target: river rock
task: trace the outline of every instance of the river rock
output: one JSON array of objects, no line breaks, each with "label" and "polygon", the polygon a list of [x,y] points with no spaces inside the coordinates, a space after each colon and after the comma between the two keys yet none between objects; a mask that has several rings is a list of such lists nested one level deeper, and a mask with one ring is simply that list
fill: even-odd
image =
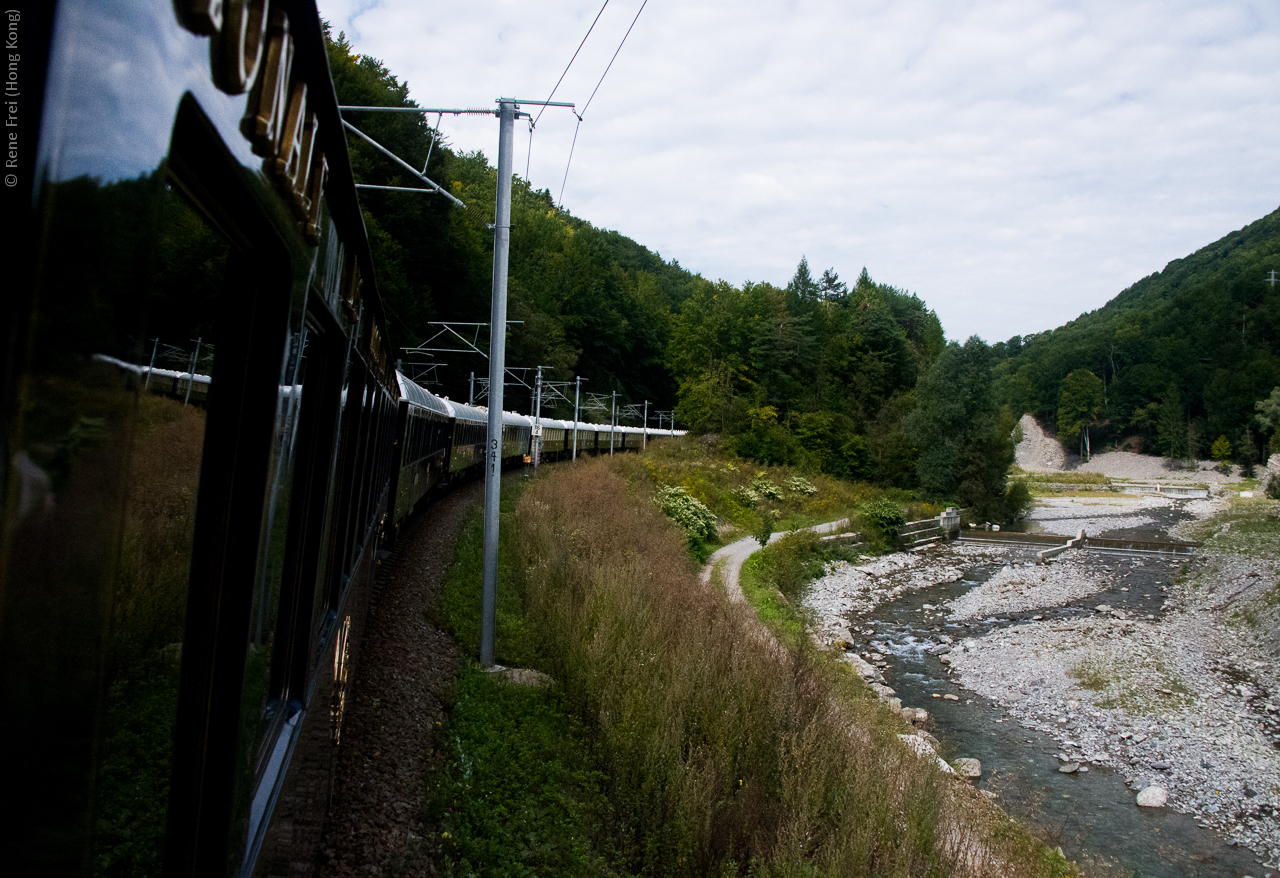
[{"label": "river rock", "polygon": [[981,762],[975,758],[961,758],[956,760],[954,766],[958,774],[962,777],[974,779],[980,778],[982,774]]},{"label": "river rock", "polygon": [[1060,766],[1058,770],[1060,773],[1069,774],[1077,773],[1081,767],[1080,763],[1076,762],[1069,762]]},{"label": "river rock", "polygon": [[955,770],[940,757],[936,753],[934,747],[924,738],[913,735],[898,735],[899,739],[918,755],[925,758],[932,757],[937,763],[940,769],[949,774],[956,774]]},{"label": "river rock", "polygon": [[1168,794],[1166,790],[1157,786],[1148,786],[1138,793],[1136,800],[1137,805],[1143,807],[1164,807],[1168,799]]},{"label": "river rock", "polygon": [[921,708],[907,707],[900,708],[900,714],[905,720],[914,725],[920,725],[927,722],[929,715],[927,710]]}]

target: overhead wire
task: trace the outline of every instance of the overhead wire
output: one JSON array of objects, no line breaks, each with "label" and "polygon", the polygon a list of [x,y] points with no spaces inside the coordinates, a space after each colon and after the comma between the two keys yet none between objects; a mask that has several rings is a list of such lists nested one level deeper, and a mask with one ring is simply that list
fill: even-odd
[{"label": "overhead wire", "polygon": [[640,15],[647,4],[647,0],[644,0],[619,44],[606,68],[583,108],[582,112],[573,111],[578,120],[575,129],[573,140],[564,175],[558,206],[562,207],[563,201],[563,194],[572,160],[578,129],[591,103],[621,50]]},{"label": "overhead wire", "polygon": [[643,1],[641,6],[619,45],[596,87],[593,91],[582,111],[582,115],[584,115],[600,86],[603,82],[626,40],[643,10],[647,4],[647,0]]},{"label": "overhead wire", "polygon": [[[609,0],[605,0],[592,23],[551,92],[546,100],[550,102],[561,84],[572,64],[580,52],[587,39],[597,23],[608,4]],[[545,104],[539,111],[538,116],[534,119],[532,124],[536,127],[537,122],[546,108]]]},{"label": "overhead wire", "polygon": [[[609,0],[605,0],[596,16],[546,100],[549,105],[555,94],[594,28],[608,4]],[[529,142],[527,151],[526,170],[526,180],[528,180],[531,162],[532,141],[534,129],[543,112],[545,112],[547,104],[543,104],[539,111],[537,117],[529,119]]]}]

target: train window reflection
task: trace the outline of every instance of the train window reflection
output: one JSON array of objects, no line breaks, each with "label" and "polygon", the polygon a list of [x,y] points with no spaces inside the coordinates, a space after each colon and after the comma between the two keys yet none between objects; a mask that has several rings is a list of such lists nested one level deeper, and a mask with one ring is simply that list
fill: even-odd
[{"label": "train window reflection", "polygon": [[161,196],[148,315],[154,335],[135,352],[148,360],[135,363],[130,380],[139,390],[132,436],[106,662],[102,760],[96,785],[95,872],[100,875],[158,873],[162,848],[196,506],[203,451],[207,400],[216,358],[215,302],[224,275],[229,246],[180,198],[166,186]]}]

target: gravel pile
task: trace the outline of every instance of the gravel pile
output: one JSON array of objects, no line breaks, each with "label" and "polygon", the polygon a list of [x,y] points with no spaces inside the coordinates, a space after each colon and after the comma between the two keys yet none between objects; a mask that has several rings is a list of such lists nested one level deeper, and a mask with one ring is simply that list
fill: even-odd
[{"label": "gravel pile", "polygon": [[1094,595],[1112,586],[1109,575],[1103,571],[1086,554],[1068,551],[1052,564],[1038,565],[1031,563],[1005,566],[988,580],[949,604],[949,620],[958,621],[1059,606]]},{"label": "gravel pile", "polygon": [[1130,452],[1114,451],[1095,454],[1089,461],[1082,463],[1078,455],[1065,453],[1060,443],[1044,431],[1032,415],[1026,413],[1019,422],[1024,437],[1016,447],[1016,465],[1027,472],[1052,473],[1068,471],[1102,474],[1110,478],[1139,481],[1186,482],[1217,485],[1240,482],[1239,467],[1233,467],[1231,474],[1226,475],[1216,472],[1216,462],[1209,460],[1197,461],[1193,468],[1170,467],[1172,462],[1165,458]]},{"label": "gravel pile", "polygon": [[419,876],[434,874],[424,844],[423,806],[433,763],[432,734],[437,724],[445,721],[445,700],[458,672],[460,656],[452,638],[426,621],[443,584],[466,513],[482,499],[482,482],[453,491],[403,528],[391,570],[372,606],[344,721],[332,804],[322,849],[326,859],[318,873],[323,876],[400,874]]},{"label": "gravel pile", "polygon": [[1022,469],[1031,472],[1062,472],[1065,464],[1065,455],[1061,445],[1057,440],[1047,434],[1032,415],[1026,413],[1019,422],[1024,437],[1016,447],[1016,465]]}]

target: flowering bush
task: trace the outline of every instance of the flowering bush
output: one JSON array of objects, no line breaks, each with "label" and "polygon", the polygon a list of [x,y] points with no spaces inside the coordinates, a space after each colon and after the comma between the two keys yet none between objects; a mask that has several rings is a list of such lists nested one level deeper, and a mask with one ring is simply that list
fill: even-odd
[{"label": "flowering bush", "polygon": [[765,472],[759,472],[749,485],[749,489],[762,497],[780,501],[784,499],[784,494],[780,488],[764,477]]},{"label": "flowering bush", "polygon": [[800,476],[796,475],[789,478],[785,483],[786,489],[794,494],[801,495],[812,495],[817,492],[817,489],[812,483]]},{"label": "flowering bush", "polygon": [[692,496],[683,487],[661,487],[654,499],[657,506],[692,538],[700,538],[706,540],[714,539],[717,535],[716,518],[709,508]]}]

